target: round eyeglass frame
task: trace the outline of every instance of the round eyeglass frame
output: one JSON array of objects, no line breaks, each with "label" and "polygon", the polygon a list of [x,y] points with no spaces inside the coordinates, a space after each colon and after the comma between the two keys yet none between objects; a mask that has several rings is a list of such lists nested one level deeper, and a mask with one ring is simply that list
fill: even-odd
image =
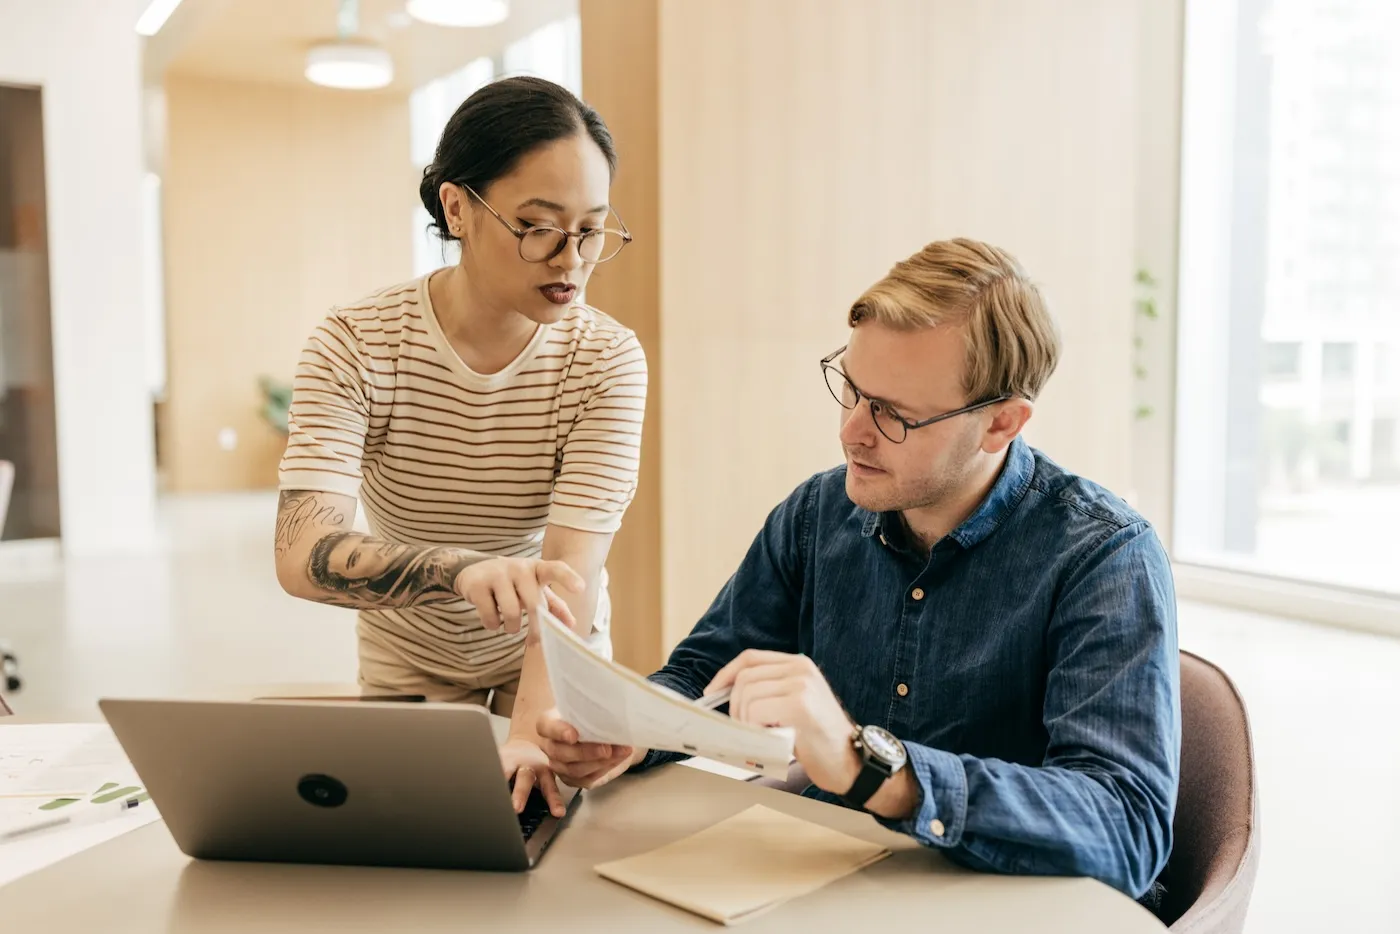
[{"label": "round eyeglass frame", "polygon": [[[864,399],[869,403],[873,423],[882,436],[896,444],[904,443],[910,431],[982,409],[1011,399],[1013,395],[1007,394],[979,402],[925,419],[915,421],[904,418],[889,403],[864,393],[834,362],[847,348],[843,346],[820,360],[820,364],[825,382],[830,393],[843,408],[854,411]],[[902,429],[900,437],[894,437],[886,430],[876,410],[877,406]],[[837,386],[833,385],[833,377],[851,388],[855,401],[848,406]]]}]

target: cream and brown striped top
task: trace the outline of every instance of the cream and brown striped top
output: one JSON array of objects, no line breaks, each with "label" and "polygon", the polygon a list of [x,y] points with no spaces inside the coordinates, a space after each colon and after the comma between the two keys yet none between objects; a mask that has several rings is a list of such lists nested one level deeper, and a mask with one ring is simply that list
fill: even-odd
[{"label": "cream and brown striped top", "polygon": [[[617,530],[635,491],[647,380],[646,360],[634,333],[594,308],[576,303],[556,325],[540,326],[526,348],[503,370],[486,376],[470,369],[450,346],[430,305],[426,276],[332,311],[310,336],[296,371],[287,446],[279,471],[279,488],[358,495],[373,535],[400,543],[456,546],[503,556],[538,556],[547,524],[606,534]],[[517,677],[523,656],[524,635],[486,631],[471,604],[455,602],[392,610],[360,611],[358,634],[426,675],[471,688],[498,687]],[[610,609],[604,578],[595,621],[597,650],[607,652]]]}]

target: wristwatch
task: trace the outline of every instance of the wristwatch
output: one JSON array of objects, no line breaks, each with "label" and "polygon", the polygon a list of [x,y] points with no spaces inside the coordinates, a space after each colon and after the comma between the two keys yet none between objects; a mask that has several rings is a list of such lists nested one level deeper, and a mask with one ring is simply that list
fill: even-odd
[{"label": "wristwatch", "polygon": [[841,799],[852,808],[863,809],[865,804],[885,782],[907,764],[907,752],[903,744],[890,732],[878,726],[868,725],[854,729],[850,740],[862,760],[862,768],[850,790]]}]

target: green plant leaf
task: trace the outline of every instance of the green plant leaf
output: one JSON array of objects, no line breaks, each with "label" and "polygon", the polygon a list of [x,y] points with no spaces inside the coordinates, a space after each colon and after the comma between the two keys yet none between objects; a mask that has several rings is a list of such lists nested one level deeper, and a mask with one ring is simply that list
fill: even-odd
[{"label": "green plant leaf", "polygon": [[257,382],[264,397],[264,403],[260,410],[261,416],[276,430],[285,435],[288,431],[289,413],[293,392],[292,385],[277,382],[266,376],[261,376]]}]

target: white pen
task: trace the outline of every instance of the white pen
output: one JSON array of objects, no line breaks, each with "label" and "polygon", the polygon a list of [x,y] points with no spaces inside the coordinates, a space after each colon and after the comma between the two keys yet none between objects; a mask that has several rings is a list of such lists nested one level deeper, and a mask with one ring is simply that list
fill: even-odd
[{"label": "white pen", "polygon": [[701,697],[695,703],[703,709],[713,710],[727,703],[730,699],[732,692],[732,687],[727,687],[716,693],[711,695]]},{"label": "white pen", "polygon": [[0,831],[0,842],[9,841],[48,829],[63,826],[89,824],[119,816],[125,812],[140,805],[143,801],[138,797],[129,797],[118,800],[99,804],[82,805],[72,804],[59,811],[27,823],[6,828]]}]

